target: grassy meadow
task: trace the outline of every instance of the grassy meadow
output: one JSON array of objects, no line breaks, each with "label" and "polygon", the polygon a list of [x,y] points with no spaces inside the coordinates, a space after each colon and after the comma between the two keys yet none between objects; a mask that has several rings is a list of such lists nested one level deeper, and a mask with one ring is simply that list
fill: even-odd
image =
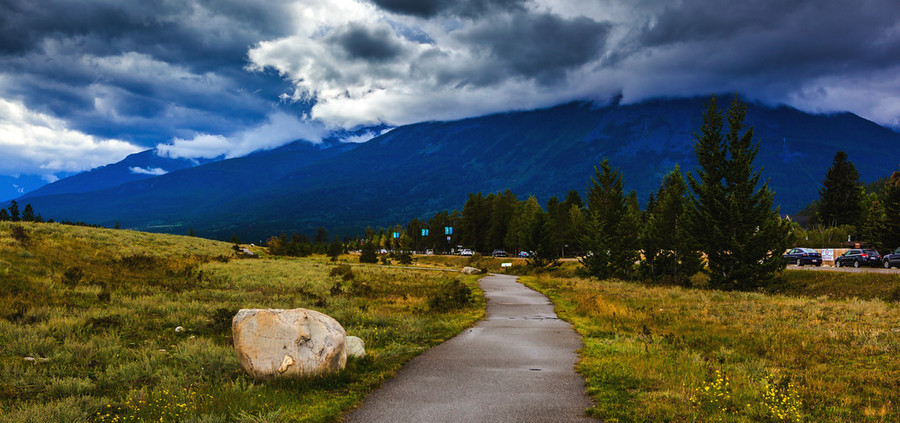
[{"label": "grassy meadow", "polygon": [[[474,277],[461,277],[455,274],[371,266],[335,266],[322,258],[302,259],[276,257],[237,259],[229,244],[199,238],[48,224],[0,222],[0,422],[221,422],[334,421],[413,356],[461,331],[482,317],[484,304]],[[349,334],[363,338],[369,356],[349,361],[346,371],[331,376],[299,381],[257,382],[245,375],[231,347],[231,319],[239,308],[312,308],[337,318]],[[474,301],[461,308],[446,299],[453,298],[451,280],[458,278],[472,290]]]},{"label": "grassy meadow", "polygon": [[[825,291],[840,291],[853,278],[895,287],[899,282],[895,274],[876,280],[866,276],[843,277],[809,276],[817,272],[789,271],[785,275],[787,290],[811,289],[822,296],[727,292],[539,275],[519,279],[550,297],[560,317],[572,322],[585,344],[578,367],[596,404],[588,413],[607,422],[757,422],[900,422],[900,359],[900,306],[880,299],[864,300],[844,295],[828,296]],[[888,287],[875,288],[871,293],[874,299]]]}]

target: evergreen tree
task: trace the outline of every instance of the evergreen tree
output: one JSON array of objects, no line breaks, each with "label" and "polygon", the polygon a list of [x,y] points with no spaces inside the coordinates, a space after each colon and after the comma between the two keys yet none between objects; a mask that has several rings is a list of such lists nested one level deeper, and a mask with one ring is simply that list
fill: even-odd
[{"label": "evergreen tree", "polygon": [[693,240],[687,228],[689,200],[687,193],[687,187],[679,167],[677,165],[664,179],[654,200],[648,203],[646,219],[641,235],[641,244],[644,255],[639,267],[641,273],[644,278],[664,283],[673,283],[687,286],[690,278],[702,269],[702,256],[693,244]]},{"label": "evergreen tree", "polygon": [[331,261],[336,261],[339,256],[344,252],[344,244],[336,240],[329,244],[327,251],[327,254]]},{"label": "evergreen tree", "polygon": [[27,204],[22,212],[21,219],[23,221],[29,222],[33,222],[35,219],[35,214],[31,204]]},{"label": "evergreen tree", "polygon": [[894,249],[900,246],[900,171],[894,171],[886,185],[882,194],[882,201],[884,209],[886,222],[882,242],[885,248]]},{"label": "evergreen tree", "polygon": [[636,198],[633,193],[629,197],[635,198],[631,202],[624,194],[624,183],[620,171],[611,169],[608,160],[604,160],[599,170],[595,168],[595,176],[591,179],[587,194],[587,206],[585,232],[580,241],[581,246],[588,251],[581,261],[589,275],[601,278],[617,277],[623,279],[630,279],[633,275],[634,263],[638,256],[638,230],[637,223],[639,219],[635,214]]},{"label": "evergreen tree", "polygon": [[508,189],[504,193],[495,195],[491,201],[491,218],[488,233],[488,247],[490,250],[499,249],[513,250],[514,249],[510,244],[506,243],[507,236],[511,222],[515,213],[516,208],[519,202],[515,195]]},{"label": "evergreen tree", "polygon": [[862,239],[866,241],[868,246],[877,249],[890,248],[889,245],[885,245],[887,231],[887,216],[881,197],[875,194],[869,194],[867,201],[869,205],[865,214],[865,219],[861,229],[861,233]]},{"label": "evergreen tree", "polygon": [[6,209],[0,209],[0,221],[9,221],[10,219],[10,217]]},{"label": "evergreen tree", "polygon": [[378,262],[378,259],[376,251],[376,246],[371,242],[366,241],[362,246],[359,261],[362,263],[370,263],[374,264]]},{"label": "evergreen tree", "polygon": [[8,208],[10,219],[11,221],[16,222],[20,220],[20,214],[17,202],[13,199],[8,207]]},{"label": "evergreen tree", "polygon": [[773,194],[765,183],[758,189],[761,173],[752,167],[760,145],[752,143],[752,127],[742,133],[746,108],[736,97],[728,111],[728,133],[722,136],[723,120],[713,95],[703,118],[704,122],[694,147],[698,162],[697,179],[688,174],[689,184],[694,194],[691,199],[690,226],[699,246],[707,255],[711,286],[722,289],[751,289],[768,285],[785,266],[782,255],[787,245],[789,225],[781,220],[773,205]]},{"label": "evergreen tree", "polygon": [[489,229],[491,222],[491,204],[490,199],[485,197],[480,193],[476,194],[469,194],[469,198],[465,204],[462,212],[459,231],[460,231],[460,243],[478,252],[485,252],[487,249]]},{"label": "evergreen tree", "polygon": [[188,236],[193,237],[195,236],[195,232],[193,228],[191,227],[189,227],[189,229]]},{"label": "evergreen tree", "polygon": [[819,190],[820,198],[818,202],[818,222],[826,226],[857,225],[861,223],[863,191],[859,173],[853,163],[847,160],[847,154],[843,151],[838,151],[834,157],[832,165],[828,170],[823,183],[823,187]]},{"label": "evergreen tree", "polygon": [[328,243],[327,231],[323,228],[318,226],[314,241],[315,244],[321,244],[323,245]]}]

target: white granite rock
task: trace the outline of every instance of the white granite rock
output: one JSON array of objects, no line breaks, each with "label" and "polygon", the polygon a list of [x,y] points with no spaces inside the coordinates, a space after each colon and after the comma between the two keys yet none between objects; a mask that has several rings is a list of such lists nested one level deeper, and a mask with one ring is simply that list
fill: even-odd
[{"label": "white granite rock", "polygon": [[355,336],[347,336],[345,340],[345,349],[347,357],[365,357],[366,353],[364,345],[364,341],[360,338]]},{"label": "white granite rock", "polygon": [[249,374],[258,379],[266,379],[274,377],[303,377],[335,372],[343,369],[346,364],[345,341],[346,335],[344,329],[336,320],[322,313],[305,309],[282,310],[278,309],[241,309],[233,319],[233,331],[234,347],[242,366]]}]

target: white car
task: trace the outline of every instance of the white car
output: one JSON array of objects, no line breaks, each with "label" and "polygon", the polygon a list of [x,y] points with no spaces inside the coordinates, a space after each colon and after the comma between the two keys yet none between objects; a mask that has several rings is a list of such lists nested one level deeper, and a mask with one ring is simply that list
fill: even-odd
[{"label": "white car", "polygon": [[474,251],[470,249],[464,249],[460,251],[460,256],[472,256],[474,255]]}]

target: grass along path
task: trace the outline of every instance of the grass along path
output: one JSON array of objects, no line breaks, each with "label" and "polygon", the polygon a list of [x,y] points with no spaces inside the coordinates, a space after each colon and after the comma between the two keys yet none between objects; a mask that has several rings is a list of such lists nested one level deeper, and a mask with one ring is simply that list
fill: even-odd
[{"label": "grass along path", "polygon": [[647,286],[629,283],[538,276],[519,278],[523,283],[544,293],[555,303],[557,315],[571,322],[585,343],[578,366],[597,405],[589,412],[608,422],[804,421],[817,422],[877,422],[900,421],[900,360],[900,309],[895,303],[873,300],[815,298]]},{"label": "grass along path", "polygon": [[[319,258],[307,259],[282,258],[232,259],[231,244],[197,238],[58,225],[2,222],[0,226],[0,379],[0,422],[147,421],[182,422],[317,422],[334,421],[411,358],[468,327],[483,317],[484,303],[475,278],[436,272],[376,267],[336,267]],[[239,308],[312,308],[335,317],[349,333],[365,340],[368,358],[350,361],[346,371],[332,376],[301,381],[254,382],[241,370],[230,343],[231,318]],[[473,290],[474,301],[458,309],[453,301],[450,281],[458,278]],[[18,226],[28,238],[23,243],[12,234]]]}]

